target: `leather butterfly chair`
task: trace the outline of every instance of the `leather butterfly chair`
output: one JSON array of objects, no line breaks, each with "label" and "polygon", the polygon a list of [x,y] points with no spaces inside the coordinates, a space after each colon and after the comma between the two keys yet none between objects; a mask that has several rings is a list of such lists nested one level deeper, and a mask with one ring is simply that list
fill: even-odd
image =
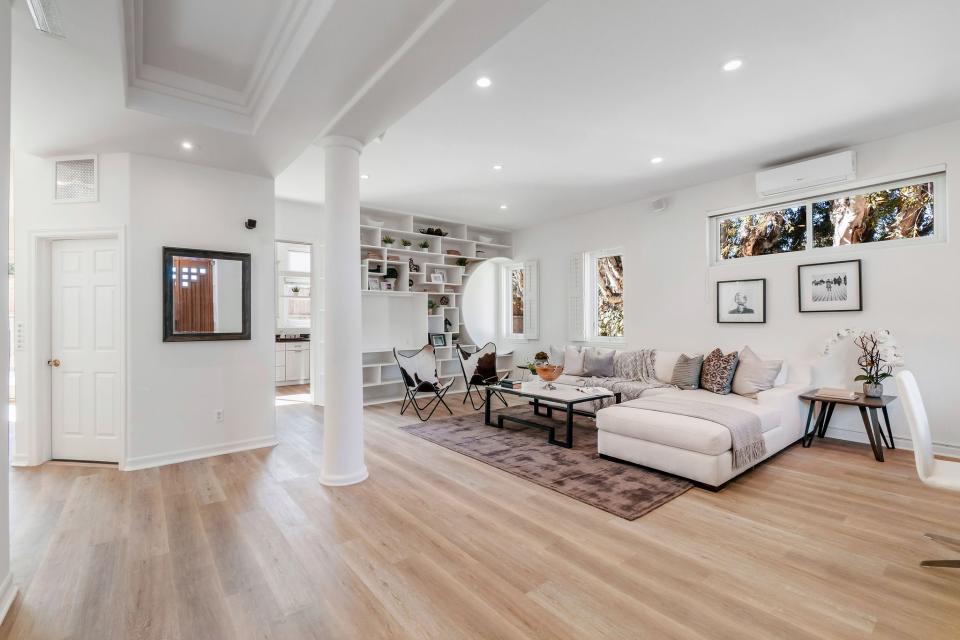
[{"label": "leather butterfly chair", "polygon": [[[497,348],[495,344],[491,342],[472,352],[467,352],[458,344],[457,351],[466,385],[466,392],[463,402],[465,403],[468,397],[474,410],[482,408],[486,402],[484,393],[481,388],[490,385],[497,385],[501,380],[496,368]],[[506,400],[499,391],[494,391],[494,395],[500,399],[504,406],[508,406]],[[479,404],[475,403],[473,394],[474,390],[479,398]]]},{"label": "leather butterfly chair", "polygon": [[[429,420],[435,411],[442,403],[452,416],[452,411],[444,401],[444,397],[453,384],[453,377],[445,384],[440,383],[437,374],[437,365],[434,347],[427,345],[417,351],[407,351],[401,352],[394,348],[393,352],[401,373],[405,388],[405,394],[401,409],[401,416],[411,404],[421,421]],[[430,399],[422,407],[417,401],[417,396],[422,393],[430,395]]]}]

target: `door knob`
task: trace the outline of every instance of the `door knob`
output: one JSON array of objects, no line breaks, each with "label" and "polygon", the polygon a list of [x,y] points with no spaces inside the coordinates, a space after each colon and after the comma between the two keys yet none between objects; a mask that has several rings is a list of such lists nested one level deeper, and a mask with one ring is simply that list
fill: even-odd
[{"label": "door knob", "polygon": [[61,361],[58,359],[52,359],[47,361],[47,365],[54,367],[58,367],[61,365]]}]

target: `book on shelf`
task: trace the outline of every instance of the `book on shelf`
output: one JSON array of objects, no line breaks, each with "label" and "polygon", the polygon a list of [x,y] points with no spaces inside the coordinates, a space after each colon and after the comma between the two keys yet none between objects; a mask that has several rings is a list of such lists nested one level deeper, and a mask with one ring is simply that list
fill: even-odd
[{"label": "book on shelf", "polygon": [[825,397],[852,400],[857,398],[858,394],[855,392],[847,389],[839,388],[821,388],[817,390],[817,395]]}]

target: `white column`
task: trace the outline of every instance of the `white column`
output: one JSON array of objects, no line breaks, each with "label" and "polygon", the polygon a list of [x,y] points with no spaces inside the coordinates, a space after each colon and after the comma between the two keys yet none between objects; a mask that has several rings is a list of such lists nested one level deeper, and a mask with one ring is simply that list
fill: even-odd
[{"label": "white column", "polygon": [[359,483],[369,475],[364,462],[363,435],[361,324],[361,298],[358,256],[360,242],[359,163],[362,143],[350,138],[331,135],[322,142],[325,152],[324,270],[323,354],[324,374],[324,449],[320,482],[325,485],[338,486]]}]

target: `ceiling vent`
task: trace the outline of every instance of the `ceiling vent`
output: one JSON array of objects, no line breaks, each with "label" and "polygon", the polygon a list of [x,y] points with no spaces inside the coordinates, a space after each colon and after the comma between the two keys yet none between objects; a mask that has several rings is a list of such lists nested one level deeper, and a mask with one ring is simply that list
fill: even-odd
[{"label": "ceiling vent", "polygon": [[55,37],[64,38],[60,18],[59,8],[54,0],[25,0],[28,7],[36,29],[41,32]]},{"label": "ceiling vent", "polygon": [[96,156],[76,157],[55,159],[55,169],[54,202],[61,203],[95,202],[98,198],[98,164]]},{"label": "ceiling vent", "polygon": [[756,174],[756,187],[759,196],[764,197],[788,194],[818,187],[853,180],[856,176],[856,157],[854,151],[847,151],[765,170]]}]

